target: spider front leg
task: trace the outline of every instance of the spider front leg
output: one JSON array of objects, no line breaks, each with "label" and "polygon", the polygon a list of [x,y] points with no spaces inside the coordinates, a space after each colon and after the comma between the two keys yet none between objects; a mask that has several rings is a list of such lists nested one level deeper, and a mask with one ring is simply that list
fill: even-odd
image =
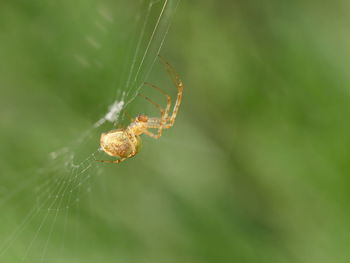
[{"label": "spider front leg", "polygon": [[177,97],[173,110],[172,114],[169,119],[168,117],[167,119],[168,123],[163,127],[165,128],[169,128],[173,126],[182,100],[183,89],[184,87],[182,81],[179,76],[179,75],[175,70],[164,58],[159,55],[160,61],[167,71],[171,78],[174,84],[177,89]]},{"label": "spider front leg", "polygon": [[171,97],[160,88],[153,84],[146,82],[144,84],[152,88],[157,90],[163,94],[167,99],[167,104],[164,114],[164,118],[162,119],[166,120],[168,116],[168,113],[170,109],[171,105]]},{"label": "spider front leg", "polygon": [[149,131],[150,130],[146,130],[145,129],[144,134],[148,135],[148,136],[153,138],[156,139],[160,138],[162,136],[158,134],[155,134]]},{"label": "spider front leg", "polygon": [[[162,133],[163,125],[166,121],[165,115],[166,116],[167,116],[170,106],[171,105],[167,105],[166,109],[164,110],[160,105],[153,101],[149,98],[148,97],[143,95],[144,94],[139,94],[140,96],[144,98],[155,106],[160,110],[161,114],[161,118],[150,118],[149,121],[152,119],[157,121],[157,125],[159,121],[160,122],[160,125],[155,126],[157,127],[147,127],[150,128],[158,128],[158,130],[157,134],[155,134],[149,131],[142,132],[149,136],[154,138],[158,138],[162,136]],[[168,99],[169,101],[170,99],[170,95]]]}]

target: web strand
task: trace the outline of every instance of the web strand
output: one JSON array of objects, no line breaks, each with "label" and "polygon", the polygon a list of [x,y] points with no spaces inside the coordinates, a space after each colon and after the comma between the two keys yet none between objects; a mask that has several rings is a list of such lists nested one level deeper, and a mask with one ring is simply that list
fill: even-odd
[{"label": "web strand", "polygon": [[[50,160],[44,167],[36,172],[34,176],[30,174],[26,179],[0,200],[0,209],[12,203],[16,206],[16,197],[23,195],[28,191],[34,196],[32,205],[17,224],[3,238],[0,247],[0,262],[9,254],[9,250],[20,242],[23,250],[20,256],[22,262],[33,262],[32,257],[35,262],[47,262],[52,250],[62,258],[68,249],[78,253],[78,244],[81,227],[81,208],[84,194],[88,193],[88,198],[92,198],[89,188],[93,187],[92,177],[96,176],[102,168],[95,160],[102,154],[98,148],[98,129],[105,124],[118,122],[120,114],[125,107],[134,100],[136,94],[140,88],[139,81],[148,77],[151,72],[159,53],[163,46],[171,24],[172,19],[180,0],[160,0],[147,3],[147,8],[139,26],[140,31],[136,35],[135,44],[132,49],[132,53],[128,60],[129,64],[124,79],[125,83],[124,87],[114,87],[121,91],[107,112],[98,120],[85,130],[67,146],[51,153]],[[85,39],[94,50],[100,50],[105,47],[92,35]],[[67,235],[76,235],[75,249],[67,245],[68,240],[72,243],[72,239],[67,239]],[[110,32],[106,26],[97,20],[95,24],[101,32]],[[72,226],[71,217],[74,210],[76,219],[73,223],[75,233],[69,231]],[[156,6],[157,13],[153,25],[149,23]],[[58,235],[61,242],[59,246],[53,246],[53,241]],[[105,13],[106,19],[113,25],[113,17]],[[116,82],[115,78],[111,78],[114,86]],[[176,8],[170,5],[176,1]],[[171,12],[169,16],[166,15],[169,8]],[[78,156],[82,156],[81,161],[77,161]],[[93,59],[86,62],[91,65]],[[89,147],[88,142],[95,146]],[[84,191],[87,187],[88,191]]]}]

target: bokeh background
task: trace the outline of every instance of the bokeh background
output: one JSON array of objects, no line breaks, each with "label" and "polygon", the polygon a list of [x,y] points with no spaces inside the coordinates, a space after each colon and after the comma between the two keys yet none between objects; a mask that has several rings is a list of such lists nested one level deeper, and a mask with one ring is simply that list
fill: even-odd
[{"label": "bokeh background", "polygon": [[[0,262],[185,262],[189,263],[264,262],[350,262],[349,161],[350,154],[349,97],[350,21],[348,1],[240,1],[181,1],[175,13],[176,1],[171,1],[170,14],[165,17],[165,23],[156,34],[142,70],[147,81],[157,84],[175,97],[176,92],[164,70],[157,62],[152,66],[158,48],[170,22],[171,26],[161,53],[178,71],[185,84],[183,102],[175,125],[159,141],[144,137],[143,149],[136,157],[118,165],[94,163],[94,158],[108,158],[97,151],[100,132],[114,128],[109,122],[95,129],[92,125],[106,113],[108,106],[125,93],[135,94],[136,86],[124,86],[137,45],[141,38],[140,55],[144,52],[164,1],[158,2],[148,11],[148,2],[95,0],[75,1],[5,1],[0,2]],[[156,115],[157,111],[142,98],[136,98],[125,107],[132,116],[141,113]],[[56,187],[63,182],[74,192],[72,199],[61,196]],[[43,200],[51,199],[57,193],[65,201],[48,209]],[[144,92],[159,102],[163,98],[147,88]],[[149,18],[142,38],[143,21],[148,14]],[[54,160],[49,153],[54,151],[62,154]],[[129,119],[121,117],[118,124],[126,125]],[[76,182],[70,180],[77,174],[81,175]]]}]

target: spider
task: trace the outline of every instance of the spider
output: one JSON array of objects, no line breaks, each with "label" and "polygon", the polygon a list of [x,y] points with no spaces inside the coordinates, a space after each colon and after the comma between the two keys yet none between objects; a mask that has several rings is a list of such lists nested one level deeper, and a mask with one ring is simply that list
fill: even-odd
[{"label": "spider", "polygon": [[[142,141],[139,135],[144,134],[156,139],[161,138],[163,129],[167,129],[173,126],[181,103],[183,91],[183,84],[179,76],[170,64],[164,60],[160,55],[159,57],[160,61],[167,71],[177,89],[177,98],[171,114],[168,113],[171,107],[171,97],[158,87],[150,83],[144,83],[145,85],[155,89],[162,93],[167,99],[167,104],[165,109],[149,98],[141,94],[138,94],[151,103],[160,110],[160,117],[149,117],[143,114],[139,115],[134,119],[131,119],[131,123],[125,128],[112,130],[106,133],[101,133],[100,144],[103,151],[109,155],[115,157],[120,157],[116,160],[98,160],[99,162],[116,163],[122,162],[129,158],[134,157],[139,152]],[[156,133],[151,132],[149,129],[157,129]]]}]

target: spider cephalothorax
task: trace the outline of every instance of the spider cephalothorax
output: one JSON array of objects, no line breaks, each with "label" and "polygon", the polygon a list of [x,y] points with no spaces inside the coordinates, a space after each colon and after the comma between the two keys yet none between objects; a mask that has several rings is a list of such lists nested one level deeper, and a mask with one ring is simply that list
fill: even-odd
[{"label": "spider cephalothorax", "polygon": [[[175,70],[165,61],[160,56],[160,60],[168,72],[173,82],[177,89],[177,98],[172,112],[170,116],[169,115],[171,104],[171,97],[162,90],[154,85],[149,83],[144,84],[159,91],[167,97],[167,105],[165,109],[144,95],[138,94],[160,109],[161,117],[149,117],[145,115],[138,115],[126,128],[113,130],[101,134],[100,143],[102,150],[111,156],[120,158],[114,161],[110,160],[101,160],[100,162],[120,163],[128,158],[135,156],[139,151],[142,142],[140,136],[141,134],[145,134],[156,139],[162,136],[162,130],[172,127],[175,121],[182,97],[183,88],[183,84]],[[157,129],[156,133],[151,132],[149,129]]]}]

